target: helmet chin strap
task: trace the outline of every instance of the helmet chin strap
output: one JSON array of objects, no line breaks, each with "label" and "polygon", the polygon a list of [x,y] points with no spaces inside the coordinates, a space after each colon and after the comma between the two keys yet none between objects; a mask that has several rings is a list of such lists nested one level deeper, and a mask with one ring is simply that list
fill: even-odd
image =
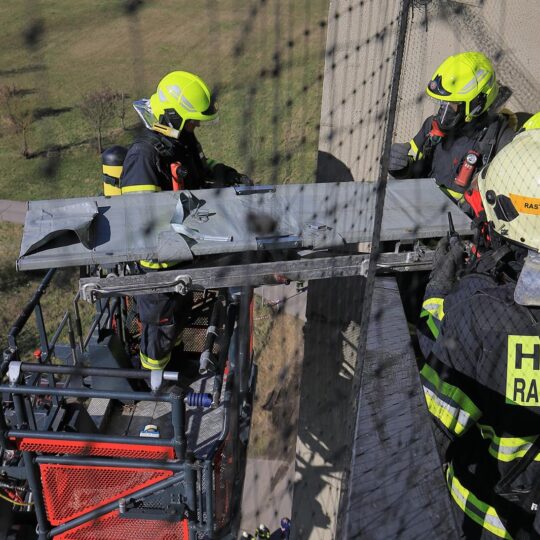
[{"label": "helmet chin strap", "polygon": [[153,123],[152,130],[157,132],[163,135],[171,138],[178,139],[180,134],[180,131],[170,126],[165,125],[160,123]]}]

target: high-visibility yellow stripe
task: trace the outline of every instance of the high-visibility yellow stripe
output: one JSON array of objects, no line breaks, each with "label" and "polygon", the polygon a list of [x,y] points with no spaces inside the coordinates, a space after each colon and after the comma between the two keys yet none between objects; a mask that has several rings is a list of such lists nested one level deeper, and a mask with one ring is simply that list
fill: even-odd
[{"label": "high-visibility yellow stripe", "polygon": [[140,352],[140,356],[141,364],[144,368],[152,370],[164,369],[169,362],[171,357],[170,353],[162,359],[154,359]]},{"label": "high-visibility yellow stripe", "polygon": [[425,320],[426,324],[432,335],[435,339],[440,335],[440,330],[434,317],[430,313],[423,309],[420,314],[420,318]]},{"label": "high-visibility yellow stripe", "polygon": [[120,188],[104,182],[103,185],[103,191],[105,196],[116,196],[121,195],[121,190]]},{"label": "high-visibility yellow stripe", "polygon": [[423,384],[425,396],[429,411],[434,416],[448,429],[458,436],[462,435],[471,425],[478,421],[482,414],[480,410],[466,394],[458,388],[442,380],[434,369],[428,364],[424,364],[420,372],[421,377]]},{"label": "high-visibility yellow stripe", "polygon": [[439,186],[443,192],[444,192],[457,202],[461,201],[464,197],[463,194],[456,191],[450,189],[444,186]]},{"label": "high-visibility yellow stripe", "polygon": [[446,427],[458,436],[464,433],[471,424],[470,419],[470,415],[461,409],[451,406],[442,400],[431,390],[424,386],[423,388],[426,401],[430,413],[434,416]]},{"label": "high-visibility yellow stripe", "polygon": [[419,149],[414,140],[415,139],[411,139],[410,142],[411,149],[412,153],[410,151],[409,153],[413,158],[415,160],[419,160],[423,158],[423,154]]},{"label": "high-visibility yellow stripe", "polygon": [[435,318],[440,321],[442,321],[445,315],[444,310],[444,298],[437,297],[433,297],[425,300],[422,305],[422,308],[429,313]]},{"label": "high-visibility yellow stripe", "polygon": [[157,192],[162,191],[160,187],[153,184],[139,184],[141,185],[127,186],[121,188],[122,194],[130,193],[143,192]]},{"label": "high-visibility yellow stripe", "polygon": [[[492,456],[500,461],[509,462],[524,457],[527,452],[537,437],[538,436],[516,437],[499,437],[491,426],[479,424],[480,431],[484,439],[490,439],[491,441],[488,451]],[[540,461],[540,452],[535,455],[535,461]]]},{"label": "high-visibility yellow stripe", "polygon": [[171,262],[158,262],[150,260],[140,260],[139,263],[143,267],[155,270],[170,268],[175,266],[179,264],[177,261]]},{"label": "high-visibility yellow stripe", "polygon": [[470,519],[498,537],[510,540],[512,539],[494,508],[476,497],[473,493],[463,486],[455,476],[452,464],[449,465],[446,475],[448,486],[453,499],[460,508]]},{"label": "high-visibility yellow stripe", "polygon": [[119,178],[121,174],[123,169],[122,165],[117,166],[107,165],[103,165],[103,173],[106,174],[115,178]]}]

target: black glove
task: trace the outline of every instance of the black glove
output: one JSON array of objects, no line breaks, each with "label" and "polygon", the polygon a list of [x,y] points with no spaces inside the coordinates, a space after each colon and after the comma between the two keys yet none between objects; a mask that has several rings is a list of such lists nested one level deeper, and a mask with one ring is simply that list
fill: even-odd
[{"label": "black glove", "polygon": [[463,268],[465,259],[465,247],[462,241],[456,237],[449,238],[444,236],[438,243],[434,256],[433,267],[430,277],[428,288],[432,289],[436,289],[437,293],[442,294],[448,293],[456,281],[458,272]]},{"label": "black glove", "polygon": [[251,178],[244,174],[238,174],[238,176],[235,181],[235,185],[239,185],[252,186],[255,184]]},{"label": "black glove", "polygon": [[411,146],[410,143],[393,143],[391,147],[388,169],[390,173],[402,171],[408,167],[410,163],[410,158],[408,154]]},{"label": "black glove", "polygon": [[253,185],[253,181],[247,176],[240,173],[234,168],[218,162],[212,169],[212,174],[218,185],[222,186],[245,185]]}]

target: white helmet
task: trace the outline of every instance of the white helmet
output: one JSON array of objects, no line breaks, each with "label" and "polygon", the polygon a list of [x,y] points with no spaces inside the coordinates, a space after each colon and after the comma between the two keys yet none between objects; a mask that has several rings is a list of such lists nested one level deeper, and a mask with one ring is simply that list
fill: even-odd
[{"label": "white helmet", "polygon": [[494,231],[503,237],[528,249],[529,253],[519,279],[515,297],[516,301],[521,304],[532,305],[540,305],[540,134],[540,130],[529,130],[517,135],[512,142],[502,149],[488,166],[482,170],[479,180],[479,187],[487,219]]}]

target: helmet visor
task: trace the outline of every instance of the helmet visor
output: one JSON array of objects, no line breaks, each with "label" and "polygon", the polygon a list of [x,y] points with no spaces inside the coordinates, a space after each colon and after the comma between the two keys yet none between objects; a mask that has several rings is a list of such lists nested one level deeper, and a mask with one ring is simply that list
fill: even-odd
[{"label": "helmet visor", "polygon": [[442,131],[449,131],[457,127],[464,119],[464,104],[455,102],[440,101],[440,105],[435,117]]},{"label": "helmet visor", "polygon": [[525,259],[525,263],[519,277],[514,293],[514,299],[518,304],[526,306],[540,306],[540,254],[531,250]]}]

